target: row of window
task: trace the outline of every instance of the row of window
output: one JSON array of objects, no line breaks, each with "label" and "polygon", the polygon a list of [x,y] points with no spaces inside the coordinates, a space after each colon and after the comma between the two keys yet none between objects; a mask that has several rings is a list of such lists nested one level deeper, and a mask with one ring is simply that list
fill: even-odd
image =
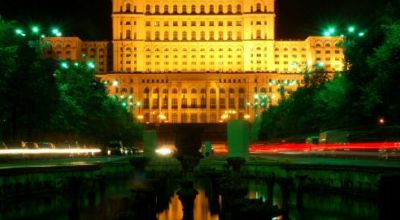
[{"label": "row of window", "polygon": [[[199,114],[195,113],[189,113],[191,114],[185,113],[181,113],[181,123],[216,123],[220,122],[220,121],[215,113],[210,114],[210,117],[208,121],[207,119],[207,114],[203,113]],[[152,118],[150,118],[150,113],[145,113],[144,116],[144,122],[151,122],[155,123],[156,122],[160,122],[159,115],[157,114],[152,114]],[[173,112],[171,120],[168,122],[177,123],[178,123],[178,114],[174,113]],[[232,120],[233,118],[244,119],[245,114],[241,112],[239,112],[237,116],[232,116]]]},{"label": "row of window", "polygon": [[[173,21],[171,26],[178,27],[180,23],[181,28],[182,27],[192,26],[191,27],[201,26],[203,27],[207,25],[211,27],[216,26],[224,26],[224,24],[227,26],[233,26],[235,23],[235,26],[242,26],[242,21],[238,21],[234,22],[233,21],[229,21],[223,22],[225,21],[221,21],[215,22],[217,21],[213,21],[205,22],[207,21],[202,21],[196,22],[198,21],[193,21],[187,22],[189,21],[183,21],[179,22],[177,21]],[[169,21],[160,22],[158,21],[150,22],[152,21],[146,21],[145,26],[150,27],[151,27],[153,23],[154,28],[155,27],[160,27],[162,23],[164,27],[169,27],[170,23]]]},{"label": "row of window", "polygon": [[[188,32],[184,31],[182,32],[180,36],[179,36],[177,31],[174,31],[171,39],[170,33],[166,30],[163,34],[163,37],[161,37],[161,33],[158,31],[154,32],[154,36],[152,38],[152,32],[148,31],[146,33],[146,40],[157,40],[155,41],[164,40],[184,40],[182,41],[189,40],[242,40],[242,32],[236,32],[236,35],[234,36],[232,31],[225,32],[223,31],[218,32],[218,37],[213,31],[209,32],[208,36],[206,38],[206,32],[202,31],[199,37],[197,32],[193,31],[191,34],[190,39],[188,36]],[[260,40],[268,38],[267,37],[267,35],[262,35],[262,31],[257,29],[255,37],[252,33],[251,38],[252,39]],[[129,41],[131,38],[131,31],[127,30],[126,35],[126,37]]]},{"label": "row of window", "polygon": [[[245,98],[238,98],[238,103],[235,98],[219,98],[219,105],[216,104],[217,98],[210,98],[209,100],[210,108],[213,109],[219,106],[219,108],[225,109],[228,107],[232,109],[236,109],[236,102],[238,105],[238,109],[245,109],[246,105]],[[197,98],[187,99],[189,98],[181,98],[180,101],[181,101],[180,105],[178,103],[178,98],[171,98],[171,108],[175,109],[179,107],[184,108],[206,108],[207,104],[207,99],[204,97],[200,99],[200,104]],[[142,104],[143,109],[148,109],[150,108],[155,109],[162,108],[167,109],[169,106],[169,99],[165,98],[161,99],[157,98],[152,99],[152,103],[150,107],[150,98],[144,98],[143,101],[143,106]],[[190,99],[190,105],[189,101]]]},{"label": "row of window", "polygon": [[[194,14],[206,14],[204,13],[212,14],[216,13],[221,14],[225,13],[230,14],[236,13],[238,14],[242,13],[242,6],[239,4],[235,6],[230,5],[225,6],[221,4],[217,6],[217,7],[213,5],[209,5],[207,13],[206,10],[206,6],[201,4],[198,10],[196,5],[190,5],[190,11],[188,5],[182,5],[179,9],[177,4],[172,6],[172,12],[170,9],[170,5],[163,5],[165,6],[155,5],[152,9],[152,5],[145,5],[145,13],[148,14],[171,14],[169,13],[176,14],[189,14],[187,13]],[[262,4],[258,3],[254,6],[256,7],[251,6],[250,11],[253,12],[259,13],[263,12],[267,12],[267,7],[262,8]],[[138,11],[136,5],[132,6],[129,2],[125,6],[125,12],[130,13],[132,12],[135,13]],[[120,12],[124,12],[122,6],[120,8]],[[161,7],[164,9],[161,11]],[[235,7],[235,12],[233,9]]]}]

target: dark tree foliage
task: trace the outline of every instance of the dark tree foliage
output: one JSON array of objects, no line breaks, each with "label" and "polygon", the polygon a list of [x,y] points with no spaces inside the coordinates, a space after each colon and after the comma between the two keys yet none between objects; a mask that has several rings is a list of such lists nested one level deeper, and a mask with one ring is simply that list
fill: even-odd
[{"label": "dark tree foliage", "polygon": [[400,80],[399,76],[400,68],[399,59],[400,43],[400,0],[394,0],[381,12],[382,16],[373,21],[366,37],[361,39],[350,39],[346,45],[346,56],[351,67],[348,74],[349,81],[351,85],[351,89],[349,92],[348,106],[350,106],[348,114],[352,120],[348,123],[363,126],[368,126],[375,123],[379,117],[384,117],[390,124],[400,124],[400,118],[399,114],[400,106],[400,100],[398,95],[400,91],[399,86]]},{"label": "dark tree foliage", "polygon": [[28,33],[24,36],[15,33],[15,25],[4,21],[0,20],[0,136],[0,140],[9,141],[17,141],[21,140],[36,141],[44,140],[73,143],[77,142],[91,144],[106,144],[112,141],[122,141],[129,146],[140,137],[141,127],[135,120],[131,112],[127,111],[118,101],[108,96],[104,85],[96,78],[94,70],[89,67],[84,63],[71,63],[65,62],[66,66],[60,67],[60,61],[43,58],[43,49],[46,45],[37,35]]},{"label": "dark tree foliage", "polygon": [[396,125],[400,124],[400,11],[400,0],[393,0],[386,8],[382,10],[379,17],[372,17],[367,33],[363,38],[355,34],[346,36],[343,46],[345,50],[346,62],[348,66],[348,71],[339,73],[330,80],[324,72],[320,70],[305,73],[305,85],[292,94],[292,96],[280,102],[278,106],[270,107],[262,116],[262,121],[259,138],[267,140],[295,135],[317,133],[323,130],[334,129],[370,128],[377,125],[377,120],[383,117],[388,124]]},{"label": "dark tree foliage", "polygon": [[53,75],[55,68],[52,61],[37,58],[41,55],[41,50],[40,41],[35,37],[25,37],[13,35],[15,27],[11,24],[0,20],[0,109],[1,129],[4,137],[13,139],[22,138],[30,138],[37,136],[49,121],[49,115],[55,110],[58,97],[58,92]]}]

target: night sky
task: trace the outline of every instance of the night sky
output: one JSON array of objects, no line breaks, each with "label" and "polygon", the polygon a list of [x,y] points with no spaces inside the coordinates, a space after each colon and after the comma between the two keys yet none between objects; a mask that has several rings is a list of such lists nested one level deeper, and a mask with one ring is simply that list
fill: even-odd
[{"label": "night sky", "polygon": [[[23,24],[31,24],[38,23],[47,26],[55,25],[60,27],[66,35],[70,36],[75,35],[79,36],[83,39],[106,40],[111,38],[111,0],[22,0],[0,0],[0,15],[7,20],[16,20]],[[333,25],[343,26],[349,23],[368,28],[369,19],[375,15],[378,9],[390,0],[285,0],[277,0],[277,29],[276,31],[278,39],[300,39],[310,35],[317,35],[321,33],[324,26]]]}]

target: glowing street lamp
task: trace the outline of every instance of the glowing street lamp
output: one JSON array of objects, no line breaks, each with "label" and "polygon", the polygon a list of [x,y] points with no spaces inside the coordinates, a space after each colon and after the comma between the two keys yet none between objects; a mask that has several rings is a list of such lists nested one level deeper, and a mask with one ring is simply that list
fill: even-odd
[{"label": "glowing street lamp", "polygon": [[116,87],[119,86],[119,82],[116,80],[115,79],[112,83],[112,85]]},{"label": "glowing street lamp", "polygon": [[137,118],[139,120],[143,120],[144,118],[144,116],[142,115],[138,115]]},{"label": "glowing street lamp", "polygon": [[381,117],[381,119],[380,117],[378,121],[379,125],[385,125],[386,121],[385,122],[385,118]]},{"label": "glowing street lamp", "polygon": [[95,63],[91,61],[90,60],[87,64],[88,68],[91,69],[95,69],[96,67]]},{"label": "glowing street lamp", "polygon": [[51,32],[54,36],[61,37],[62,35],[62,34],[58,28],[53,28],[51,31]]},{"label": "glowing street lamp", "polygon": [[34,34],[38,34],[40,32],[40,28],[37,26],[33,26],[31,29]]},{"label": "glowing street lamp", "polygon": [[25,37],[26,35],[23,30],[18,28],[18,29],[15,30],[15,33],[18,35]]},{"label": "glowing street lamp", "polygon": [[365,32],[361,32],[357,35],[360,37],[364,37],[365,36]]},{"label": "glowing street lamp", "polygon": [[332,36],[331,35],[331,33],[329,31],[325,31],[323,35],[326,37]]},{"label": "glowing street lamp", "polygon": [[61,62],[61,67],[64,69],[68,69],[69,68],[69,64],[66,62]]},{"label": "glowing street lamp", "polygon": [[354,33],[356,28],[354,26],[350,26],[349,28],[348,26],[348,32],[350,33]]}]

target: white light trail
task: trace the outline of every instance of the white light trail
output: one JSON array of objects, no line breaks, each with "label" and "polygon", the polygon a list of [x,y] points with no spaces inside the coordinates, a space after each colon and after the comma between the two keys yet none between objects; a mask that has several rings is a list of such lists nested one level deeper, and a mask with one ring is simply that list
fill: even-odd
[{"label": "white light trail", "polygon": [[93,154],[102,152],[101,151],[101,149],[94,149],[96,148],[90,149],[68,148],[69,149],[53,149],[47,148],[49,149],[0,149],[0,155],[10,155],[29,154],[35,155],[46,154],[82,154],[89,153]]}]

